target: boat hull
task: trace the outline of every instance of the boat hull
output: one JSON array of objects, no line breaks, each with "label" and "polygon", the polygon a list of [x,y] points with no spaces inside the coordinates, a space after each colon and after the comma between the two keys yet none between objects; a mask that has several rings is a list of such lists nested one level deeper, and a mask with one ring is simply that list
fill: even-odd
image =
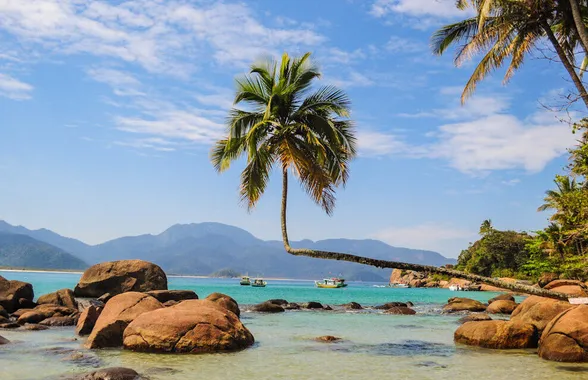
[{"label": "boat hull", "polygon": [[347,284],[332,285],[328,284],[316,284],[317,287],[320,288],[334,289],[339,288],[343,288],[347,286]]}]

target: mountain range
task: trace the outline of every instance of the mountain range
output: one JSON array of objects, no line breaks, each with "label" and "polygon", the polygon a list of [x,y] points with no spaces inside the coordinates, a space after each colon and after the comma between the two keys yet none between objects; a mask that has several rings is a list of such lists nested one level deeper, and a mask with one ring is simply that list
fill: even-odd
[{"label": "mountain range", "polygon": [[[0,266],[61,269],[80,269],[97,262],[125,259],[143,259],[160,265],[167,273],[193,275],[206,275],[223,270],[230,270],[255,276],[297,278],[321,278],[326,276],[341,275],[350,280],[377,281],[387,281],[390,271],[353,263],[291,256],[284,251],[281,241],[264,241],[240,228],[219,223],[176,224],[159,234],[123,237],[96,245],[89,245],[75,239],[64,237],[47,229],[31,230],[21,226],[14,226],[0,220]],[[383,259],[438,266],[455,263],[455,259],[449,259],[436,252],[394,247],[377,240],[328,239],[317,241],[306,240],[293,242],[292,246],[349,253]],[[5,250],[13,253],[4,254]]]}]

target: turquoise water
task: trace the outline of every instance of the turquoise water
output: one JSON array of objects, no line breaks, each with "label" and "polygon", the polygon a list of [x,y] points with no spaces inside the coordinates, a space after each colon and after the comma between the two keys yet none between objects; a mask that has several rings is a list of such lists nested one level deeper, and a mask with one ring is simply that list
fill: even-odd
[{"label": "turquoise water", "polygon": [[[95,367],[116,366],[131,367],[155,380],[239,379],[322,379],[329,376],[338,379],[438,379],[442,380],[527,379],[582,379],[588,377],[588,365],[573,365],[549,362],[539,359],[534,350],[512,350],[508,351],[486,350],[454,345],[453,336],[459,316],[439,315],[439,310],[453,292],[441,289],[407,289],[379,288],[367,283],[352,283],[345,289],[317,289],[308,281],[271,281],[266,288],[239,287],[237,280],[169,278],[170,288],[194,289],[202,298],[215,290],[228,294],[242,304],[252,304],[271,298],[284,298],[290,301],[317,301],[327,304],[337,304],[353,301],[368,305],[392,301],[413,301],[418,314],[409,317],[376,313],[350,312],[298,311],[267,315],[250,312],[243,313],[242,320],[255,336],[256,342],[252,348],[236,353],[208,355],[168,355],[140,354],[116,349],[91,351],[83,349],[83,338],[77,338],[71,328],[57,328],[42,332],[0,331],[2,335],[14,343],[0,347],[0,380],[54,379],[59,376],[90,371]],[[0,272],[5,278],[26,280],[34,284],[37,295],[65,287],[72,287],[80,276],[75,274],[43,274]],[[314,342],[313,338],[322,335],[335,335],[344,339],[341,343],[329,344]],[[494,293],[470,292],[466,296],[485,301]]]}]

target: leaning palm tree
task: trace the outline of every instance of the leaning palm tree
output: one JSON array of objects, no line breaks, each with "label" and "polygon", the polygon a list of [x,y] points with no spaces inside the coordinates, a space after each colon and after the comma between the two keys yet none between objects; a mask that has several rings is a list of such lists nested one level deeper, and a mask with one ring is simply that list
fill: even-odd
[{"label": "leaning palm tree", "polygon": [[434,54],[442,55],[451,45],[459,45],[454,62],[458,66],[481,52],[483,55],[465,86],[462,95],[462,102],[472,95],[478,83],[489,74],[509,62],[503,81],[508,82],[516,70],[520,68],[526,58],[543,38],[547,38],[573,82],[581,98],[588,108],[588,93],[576,69],[575,49],[579,44],[578,32],[570,6],[566,1],[536,0],[457,0],[457,8],[474,8],[475,16],[443,27],[434,33],[431,43]]},{"label": "leaning palm tree", "polygon": [[556,190],[550,190],[546,191],[544,201],[545,203],[538,208],[538,211],[556,210],[550,218],[551,221],[565,226],[569,224],[568,220],[573,215],[569,215],[574,212],[574,209],[568,206],[568,200],[572,194],[580,190],[580,187],[574,178],[566,176],[557,176],[554,181],[557,188]]},{"label": "leaning palm tree", "polygon": [[222,172],[228,169],[233,161],[245,156],[247,163],[241,175],[240,196],[250,210],[254,208],[266,189],[273,170],[279,171],[282,177],[281,225],[284,248],[289,254],[324,259],[341,260],[384,268],[393,268],[443,274],[491,284],[516,291],[556,298],[566,299],[565,295],[545,290],[462,272],[446,268],[374,259],[350,254],[291,247],[287,230],[287,206],[288,186],[290,173],[297,178],[312,200],[319,205],[330,215],[334,211],[336,187],[345,185],[349,176],[349,163],[356,155],[356,141],[353,124],[350,118],[350,100],[343,91],[332,86],[313,88],[313,82],[320,77],[319,69],[310,62],[310,52],[299,58],[291,58],[285,53],[280,63],[273,61],[266,61],[252,65],[249,75],[237,80],[237,89],[234,108],[229,112],[227,135],[214,145],[211,152],[211,160],[217,171]]}]

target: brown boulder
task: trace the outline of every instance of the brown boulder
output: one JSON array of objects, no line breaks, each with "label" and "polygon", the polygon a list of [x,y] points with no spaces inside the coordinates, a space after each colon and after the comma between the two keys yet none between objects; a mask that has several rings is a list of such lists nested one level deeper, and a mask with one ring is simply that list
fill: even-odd
[{"label": "brown boulder", "polygon": [[55,292],[40,296],[36,303],[41,304],[52,304],[56,305],[63,306],[73,309],[77,309],[78,307],[77,301],[75,299],[73,291],[70,289],[62,289]]},{"label": "brown boulder", "polygon": [[499,313],[500,314],[511,314],[516,308],[518,306],[516,302],[509,300],[498,300],[493,302],[487,307],[486,312],[488,313],[495,314]]},{"label": "brown boulder", "polygon": [[471,284],[472,286],[472,282],[468,280],[459,278],[451,278],[444,287],[444,288],[448,288],[452,285],[458,285],[462,288],[468,288]]},{"label": "brown boulder", "polygon": [[573,306],[567,302],[553,299],[536,296],[530,296],[523,301],[511,314],[511,321],[516,322],[531,324],[535,326],[539,334],[541,334],[549,322],[557,315]]},{"label": "brown boulder", "polygon": [[167,277],[160,267],[152,263],[141,260],[122,260],[120,261],[106,262],[94,265],[86,270],[82,276],[74,291],[75,295],[79,297],[99,297],[106,293],[110,293],[113,296],[126,292],[134,291],[137,292],[145,292],[153,290],[167,290]]},{"label": "brown boulder", "polygon": [[142,314],[129,324],[124,333],[124,347],[131,350],[146,352],[204,353],[212,352],[233,351],[243,349],[254,343],[254,337],[234,313],[214,302],[206,300],[189,300],[174,306],[153,311]]},{"label": "brown boulder", "polygon": [[481,284],[479,289],[480,291],[495,292],[500,292],[507,291],[507,289],[502,288],[486,284]]},{"label": "brown boulder", "polygon": [[64,316],[60,317],[51,317],[44,320],[39,323],[40,325],[49,326],[74,326],[76,323],[76,318],[69,316]]},{"label": "brown boulder", "polygon": [[398,307],[408,307],[408,304],[403,302],[389,302],[384,304],[375,306],[374,309],[383,310],[387,310],[391,308]]},{"label": "brown boulder", "polygon": [[103,309],[102,307],[98,307],[93,305],[88,306],[81,314],[78,320],[76,328],[76,333],[81,336],[85,335],[89,335],[92,331]]},{"label": "brown boulder", "polygon": [[455,331],[454,336],[455,342],[479,347],[499,349],[513,349],[532,348],[537,347],[538,336],[537,331],[533,325],[509,321],[495,320],[489,321],[481,321],[467,322],[462,325]]},{"label": "brown boulder", "polygon": [[80,375],[73,377],[71,377],[67,380],[140,380],[141,378],[137,372],[133,370],[128,368],[118,367],[112,367],[98,370],[90,373]]},{"label": "brown boulder", "polygon": [[146,292],[146,293],[157,299],[159,302],[164,303],[170,301],[182,301],[192,299],[198,299],[198,295],[194,291],[190,290],[154,290]]},{"label": "brown boulder", "polygon": [[117,347],[122,345],[123,332],[132,321],[143,313],[155,310],[164,307],[161,303],[154,298],[144,293],[134,292],[127,292],[116,296],[109,300],[98,318],[94,327],[86,343],[87,348]]},{"label": "brown boulder", "polygon": [[392,307],[383,312],[386,314],[405,315],[412,315],[417,314],[415,313],[417,312],[410,308],[406,307]]},{"label": "brown boulder", "polygon": [[554,318],[545,329],[541,337],[539,345],[539,356],[544,359],[563,362],[588,362],[588,305],[579,305],[579,306],[566,310]]},{"label": "brown boulder", "polygon": [[543,288],[544,287],[551,282],[559,279],[559,275],[555,273],[551,272],[544,272],[540,277],[538,281],[538,285]]},{"label": "brown boulder", "polygon": [[363,308],[359,303],[355,302],[349,302],[349,303],[341,305],[344,309],[351,310],[362,310]]},{"label": "brown boulder", "polygon": [[448,300],[448,304],[443,307],[443,312],[448,313],[458,312],[463,311],[480,312],[486,310],[486,306],[480,302],[472,299],[467,298],[453,297]]},{"label": "brown boulder", "polygon": [[0,316],[7,318],[9,317],[9,313],[1,306],[0,307]]},{"label": "brown boulder", "polygon": [[8,323],[9,321],[9,319],[1,315],[0,316],[0,324],[4,323]]},{"label": "brown boulder", "polygon": [[556,280],[552,281],[545,285],[544,289],[550,290],[561,293],[576,297],[588,297],[588,287],[582,281],[572,280],[563,279],[561,280]]},{"label": "brown boulder", "polygon": [[20,327],[22,326],[15,322],[10,322],[6,323],[1,323],[0,325],[0,329],[15,329]]},{"label": "brown boulder", "polygon": [[[62,306],[52,305],[48,304],[44,304],[36,307],[36,308],[21,314],[20,313],[17,321],[19,324],[32,323],[38,323],[48,318],[54,317],[66,316],[70,316],[77,313],[77,309],[72,309]],[[28,310],[27,308],[22,310]],[[13,316],[17,316],[14,313]]]},{"label": "brown boulder", "polygon": [[240,310],[237,302],[231,297],[227,295],[221,293],[215,292],[206,297],[206,300],[216,303],[221,306],[229,310],[235,314],[240,318]]},{"label": "brown boulder", "polygon": [[480,321],[488,321],[493,319],[487,314],[483,313],[472,313],[474,314],[467,315],[463,317],[458,320],[458,323],[462,324],[467,322]]},{"label": "brown boulder", "polygon": [[281,306],[277,304],[275,304],[269,301],[267,301],[253,306],[252,310],[256,312],[271,313],[276,313],[283,312],[285,311],[284,307]]},{"label": "brown boulder", "polygon": [[582,282],[577,280],[563,279],[559,279],[549,282],[546,286],[545,284],[544,289],[551,290],[552,290],[558,287],[565,286],[579,286],[586,289],[586,285]]},{"label": "brown boulder", "polygon": [[1,336],[0,337],[0,345],[4,345],[9,343],[11,342],[7,339]]},{"label": "brown boulder", "polygon": [[28,324],[28,323],[21,327],[24,329],[30,331],[43,331],[49,329],[49,328],[50,327],[39,324]]},{"label": "brown boulder", "polygon": [[510,301],[515,302],[515,300],[514,296],[510,293],[504,293],[506,294],[501,294],[488,300],[488,304],[492,304],[495,301],[502,300],[506,300]]},{"label": "brown boulder", "polygon": [[32,302],[34,295],[32,284],[14,280],[8,280],[1,276],[0,277],[0,305],[9,313],[16,311],[19,307],[19,300],[24,299]]}]

